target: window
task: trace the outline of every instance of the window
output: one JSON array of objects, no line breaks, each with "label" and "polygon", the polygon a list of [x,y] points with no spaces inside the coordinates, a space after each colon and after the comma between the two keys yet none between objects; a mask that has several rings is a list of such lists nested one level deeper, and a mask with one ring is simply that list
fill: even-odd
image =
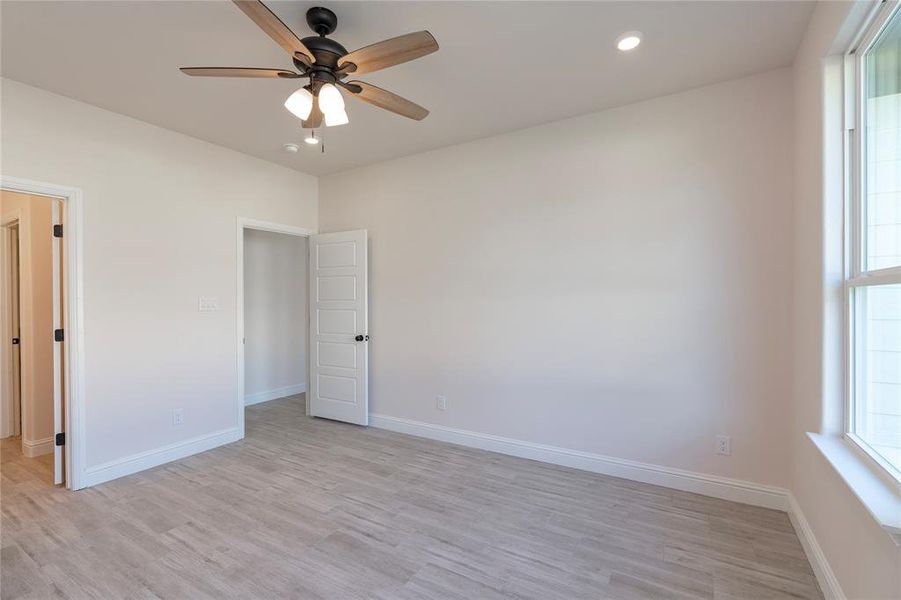
[{"label": "window", "polygon": [[897,2],[885,2],[851,60],[855,76],[853,104],[856,113],[849,148],[850,181],[846,238],[849,358],[847,436],[862,448],[897,479],[901,480],[901,13]]}]

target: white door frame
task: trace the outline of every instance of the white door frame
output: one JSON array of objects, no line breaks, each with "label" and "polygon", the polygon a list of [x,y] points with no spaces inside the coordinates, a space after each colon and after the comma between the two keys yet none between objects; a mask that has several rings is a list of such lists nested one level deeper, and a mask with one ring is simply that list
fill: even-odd
[{"label": "white door frame", "polygon": [[66,430],[65,459],[66,487],[72,490],[83,489],[85,456],[84,411],[84,365],[83,252],[82,236],[83,222],[83,192],[77,188],[0,175],[0,188],[10,191],[57,198],[63,201],[64,213],[64,273],[63,290],[65,306],[63,310],[66,348],[64,354],[65,386],[65,416]]},{"label": "white door frame", "polygon": [[[278,233],[302,237],[308,237],[317,233],[315,230],[277,223],[239,217],[237,217],[237,296],[236,301],[237,313],[236,334],[237,356],[237,422],[240,438],[245,438],[245,396],[244,387],[245,383],[244,306],[244,231],[248,229]],[[309,347],[306,352],[309,358]]]}]

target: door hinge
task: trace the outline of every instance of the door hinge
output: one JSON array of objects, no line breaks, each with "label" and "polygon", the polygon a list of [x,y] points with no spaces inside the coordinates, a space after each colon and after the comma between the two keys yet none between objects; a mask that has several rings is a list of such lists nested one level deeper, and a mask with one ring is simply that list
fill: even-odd
[{"label": "door hinge", "polygon": [[55,329],[54,332],[54,341],[59,342],[63,342],[64,340],[64,330],[62,329]]},{"label": "door hinge", "polygon": [[65,444],[65,432],[59,432],[61,433],[56,433],[55,438],[55,445],[58,446],[64,446]]},{"label": "door hinge", "polygon": [[61,224],[54,224],[53,227],[53,237],[60,238],[64,237],[63,236],[63,225]]}]

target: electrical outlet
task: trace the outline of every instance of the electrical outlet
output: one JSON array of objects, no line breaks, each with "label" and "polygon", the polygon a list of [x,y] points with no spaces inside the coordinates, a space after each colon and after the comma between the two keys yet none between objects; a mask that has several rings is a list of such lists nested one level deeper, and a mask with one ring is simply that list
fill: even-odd
[{"label": "electrical outlet", "polygon": [[716,454],[721,455],[731,455],[731,437],[724,435],[716,435]]},{"label": "electrical outlet", "polygon": [[181,425],[184,419],[183,410],[182,408],[177,408],[173,410],[173,425]]},{"label": "electrical outlet", "polygon": [[446,396],[440,395],[436,399],[436,407],[438,410],[445,411],[447,408],[447,400]]}]

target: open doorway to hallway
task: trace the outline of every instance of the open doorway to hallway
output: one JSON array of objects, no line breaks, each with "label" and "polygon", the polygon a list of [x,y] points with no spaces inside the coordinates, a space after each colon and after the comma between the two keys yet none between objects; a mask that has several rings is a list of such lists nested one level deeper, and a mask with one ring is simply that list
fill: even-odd
[{"label": "open doorway to hallway", "polygon": [[65,483],[64,437],[56,435],[64,430],[63,331],[63,287],[62,201],[52,197],[0,190],[0,307],[0,329],[2,333],[2,351],[0,361],[3,377],[0,386],[0,433],[4,470],[15,469],[21,476],[51,485]]},{"label": "open doorway to hallway", "polygon": [[243,228],[243,241],[244,406],[249,406],[280,398],[293,397],[305,407],[308,378],[308,237],[301,235],[250,228]]}]

